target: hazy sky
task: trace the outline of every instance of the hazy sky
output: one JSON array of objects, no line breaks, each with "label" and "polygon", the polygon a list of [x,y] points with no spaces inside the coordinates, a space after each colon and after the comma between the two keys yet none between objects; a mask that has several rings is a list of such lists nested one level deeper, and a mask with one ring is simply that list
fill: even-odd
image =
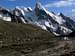
[{"label": "hazy sky", "polygon": [[[75,13],[75,0],[40,0],[40,1],[45,8],[50,11],[52,11],[56,13],[61,12],[64,14],[68,16],[69,15],[74,17]],[[35,8],[34,7],[36,3],[36,0],[0,0],[0,6],[2,6],[8,8],[13,8],[17,6],[22,6]]]}]

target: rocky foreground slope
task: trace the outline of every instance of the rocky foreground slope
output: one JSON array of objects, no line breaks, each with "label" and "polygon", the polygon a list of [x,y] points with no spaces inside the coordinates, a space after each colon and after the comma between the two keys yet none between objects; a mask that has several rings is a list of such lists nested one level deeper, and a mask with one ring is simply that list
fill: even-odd
[{"label": "rocky foreground slope", "polygon": [[43,30],[36,26],[35,26],[28,24],[19,24],[8,22],[7,22],[0,20],[0,56],[64,56],[62,55],[66,56],[66,55],[70,56],[74,56],[75,54],[75,43],[74,45],[75,41],[74,40],[70,40],[66,41],[67,40],[63,41],[65,40],[59,40],[56,38],[55,38],[54,34],[51,33]]},{"label": "rocky foreground slope", "polygon": [[39,27],[28,24],[19,24],[8,22],[7,22],[0,20],[0,55],[3,56],[21,56],[21,54],[25,54],[30,53],[44,49],[46,49],[48,45],[46,44],[51,43],[50,46],[51,46],[55,45],[51,42],[49,42],[49,40],[53,41],[55,39],[53,34],[49,32],[45,31],[40,28]]}]

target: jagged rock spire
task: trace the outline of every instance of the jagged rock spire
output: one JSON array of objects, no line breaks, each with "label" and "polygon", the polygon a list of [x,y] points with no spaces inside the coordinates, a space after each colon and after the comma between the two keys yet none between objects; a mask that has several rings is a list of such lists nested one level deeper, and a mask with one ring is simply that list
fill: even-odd
[{"label": "jagged rock spire", "polygon": [[36,0],[35,12],[36,15],[38,16],[40,12],[38,11],[42,10],[45,10],[44,6],[42,6],[41,1],[42,0]]},{"label": "jagged rock spire", "polygon": [[42,9],[41,0],[36,0],[36,7],[40,9]]}]

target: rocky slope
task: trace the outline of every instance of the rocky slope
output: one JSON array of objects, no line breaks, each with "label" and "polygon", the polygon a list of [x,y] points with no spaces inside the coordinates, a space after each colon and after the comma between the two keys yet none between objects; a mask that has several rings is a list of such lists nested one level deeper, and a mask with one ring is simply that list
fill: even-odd
[{"label": "rocky slope", "polygon": [[[20,56],[30,53],[37,51],[39,51],[45,49],[49,47],[48,44],[50,43],[50,47],[53,46],[54,46],[54,42],[53,41],[55,40],[54,35],[52,33],[45,31],[40,28],[39,27],[28,24],[18,24],[4,21],[0,20],[0,56]],[[50,41],[51,41],[53,42],[49,42]]]}]

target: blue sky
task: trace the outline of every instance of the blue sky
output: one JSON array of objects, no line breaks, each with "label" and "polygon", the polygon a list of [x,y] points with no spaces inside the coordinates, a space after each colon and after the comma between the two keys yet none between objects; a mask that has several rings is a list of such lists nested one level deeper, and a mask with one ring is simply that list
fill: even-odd
[{"label": "blue sky", "polygon": [[[75,12],[75,0],[40,0],[40,1],[45,8],[49,11],[52,11],[56,13],[62,12],[64,14],[68,16],[70,16],[74,18]],[[35,8],[34,7],[36,3],[36,0],[0,0],[0,6],[2,6],[8,8],[15,8],[17,6],[22,6]]]}]

